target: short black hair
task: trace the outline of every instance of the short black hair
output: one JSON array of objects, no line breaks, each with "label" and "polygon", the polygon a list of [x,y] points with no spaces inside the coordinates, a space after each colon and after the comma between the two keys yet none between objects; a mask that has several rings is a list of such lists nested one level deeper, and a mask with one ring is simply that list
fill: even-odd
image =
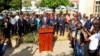
[{"label": "short black hair", "polygon": [[80,22],[77,22],[75,25],[77,28],[78,24],[83,24]]}]

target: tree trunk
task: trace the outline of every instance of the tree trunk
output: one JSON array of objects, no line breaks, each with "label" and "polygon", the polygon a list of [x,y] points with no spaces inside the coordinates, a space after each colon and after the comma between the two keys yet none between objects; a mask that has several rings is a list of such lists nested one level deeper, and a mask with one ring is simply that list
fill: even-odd
[{"label": "tree trunk", "polygon": [[53,8],[53,12],[55,13],[56,12],[55,9],[57,8]]}]

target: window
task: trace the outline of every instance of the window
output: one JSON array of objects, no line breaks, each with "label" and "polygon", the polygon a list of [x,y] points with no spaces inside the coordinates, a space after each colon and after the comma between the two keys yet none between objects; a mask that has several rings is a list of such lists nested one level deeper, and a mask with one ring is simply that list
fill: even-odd
[{"label": "window", "polygon": [[96,4],[100,4],[100,1],[96,1]]},{"label": "window", "polygon": [[95,10],[96,14],[100,13],[100,1],[96,1],[96,3]]}]

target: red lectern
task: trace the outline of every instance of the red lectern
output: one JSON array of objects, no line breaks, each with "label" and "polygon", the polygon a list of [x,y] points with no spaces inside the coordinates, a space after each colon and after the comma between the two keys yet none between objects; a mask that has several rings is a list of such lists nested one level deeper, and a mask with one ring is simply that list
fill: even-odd
[{"label": "red lectern", "polygon": [[53,51],[53,27],[49,27],[45,28],[40,28],[39,31],[39,49],[40,53],[42,51]]}]

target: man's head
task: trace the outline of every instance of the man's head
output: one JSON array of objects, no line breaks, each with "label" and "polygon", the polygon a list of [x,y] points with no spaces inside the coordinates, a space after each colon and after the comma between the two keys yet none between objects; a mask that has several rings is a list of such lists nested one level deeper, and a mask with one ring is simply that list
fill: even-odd
[{"label": "man's head", "polygon": [[95,28],[99,30],[100,30],[100,20],[96,19],[92,22],[94,27]]},{"label": "man's head", "polygon": [[88,17],[86,16],[82,18],[84,19],[82,20],[87,21],[88,19]]},{"label": "man's head", "polygon": [[19,15],[20,19],[23,19],[23,14],[21,14]]},{"label": "man's head", "polygon": [[76,24],[76,28],[79,29],[83,28],[82,27],[82,23],[81,22],[77,22]]},{"label": "man's head", "polygon": [[95,18],[95,14],[91,14],[90,16],[91,20],[93,18]]}]

